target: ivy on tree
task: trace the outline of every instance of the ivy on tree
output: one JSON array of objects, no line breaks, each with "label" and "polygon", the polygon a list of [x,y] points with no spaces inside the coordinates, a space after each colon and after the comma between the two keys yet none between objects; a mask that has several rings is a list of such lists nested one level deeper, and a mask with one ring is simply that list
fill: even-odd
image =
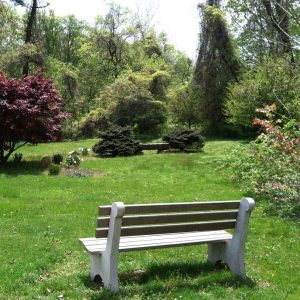
[{"label": "ivy on tree", "polygon": [[220,5],[219,0],[207,0],[206,5],[203,4],[199,5],[202,20],[201,25],[200,39],[198,56],[195,68],[194,75],[195,86],[198,88],[194,90],[199,100],[199,114],[207,133],[220,135],[221,127],[225,123],[224,104],[226,97],[228,84],[237,80],[240,67],[240,63],[238,58],[227,28],[227,24],[224,15],[219,7]]},{"label": "ivy on tree", "polygon": [[36,144],[40,142],[56,141],[60,139],[62,130],[61,123],[69,115],[61,111],[61,97],[55,89],[51,80],[46,79],[39,70],[36,74],[20,79],[6,79],[2,73],[0,73],[0,163],[5,163],[11,155],[15,151],[28,143],[32,144]]}]

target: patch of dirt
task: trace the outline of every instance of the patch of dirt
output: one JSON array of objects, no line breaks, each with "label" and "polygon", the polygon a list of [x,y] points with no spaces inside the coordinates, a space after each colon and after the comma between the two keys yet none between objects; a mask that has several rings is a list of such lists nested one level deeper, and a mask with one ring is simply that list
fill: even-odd
[{"label": "patch of dirt", "polygon": [[88,169],[76,168],[63,168],[60,174],[61,176],[65,176],[75,178],[96,177],[104,176],[104,173]]}]

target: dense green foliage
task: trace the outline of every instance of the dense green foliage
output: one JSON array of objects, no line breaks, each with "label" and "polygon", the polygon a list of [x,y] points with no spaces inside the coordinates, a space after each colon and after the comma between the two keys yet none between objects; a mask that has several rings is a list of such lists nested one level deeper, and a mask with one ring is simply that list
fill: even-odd
[{"label": "dense green foliage", "polygon": [[188,150],[193,149],[201,150],[204,146],[204,138],[199,134],[201,133],[191,130],[176,130],[164,136],[163,136],[162,140],[170,144],[170,148],[172,149],[176,149],[180,151],[184,151]]},{"label": "dense green foliage", "polygon": [[[151,87],[155,85],[153,82],[157,79],[154,76],[154,80],[151,75],[146,76],[140,75],[135,75],[131,73],[127,76],[119,78],[112,84],[107,87],[97,100],[99,104],[107,109],[101,114],[106,116],[110,122],[119,126],[129,126],[135,129],[139,133],[151,134],[160,132],[166,120],[166,111],[164,103],[162,101],[166,98],[159,98],[160,100],[156,100],[157,95],[151,94]],[[100,114],[99,119],[104,118]]]},{"label": "dense green foliage", "polygon": [[139,141],[134,140],[132,132],[130,128],[126,127],[114,127],[100,134],[101,139],[98,143],[93,146],[93,152],[103,157],[129,156],[135,155],[142,154],[142,147]]},{"label": "dense green foliage", "polygon": [[285,57],[281,58],[276,57],[265,59],[263,62],[258,64],[253,68],[243,74],[238,82],[229,86],[228,98],[226,105],[226,111],[230,122],[247,127],[252,127],[252,122],[256,117],[260,115],[256,110],[262,108],[267,105],[276,104],[277,108],[277,114],[282,117],[292,118],[300,121],[300,71],[299,66],[291,65]]},{"label": "dense green foliage", "polygon": [[[14,7],[5,2],[0,2],[0,18],[1,22],[0,45],[0,69],[9,77],[20,77],[24,68],[24,64],[28,64],[28,68],[30,75],[38,68],[43,67],[47,76],[54,80],[56,86],[63,98],[63,109],[71,113],[71,118],[64,124],[64,137],[68,138],[94,136],[100,131],[108,128],[108,121],[122,126],[127,125],[132,126],[138,132],[145,134],[158,134],[162,129],[167,117],[167,112],[162,102],[166,102],[169,89],[188,79],[192,70],[192,61],[168,43],[166,36],[155,31],[149,20],[142,20],[133,12],[116,4],[108,4],[108,10],[107,14],[96,19],[96,25],[92,26],[74,16],[59,17],[55,15],[53,11],[38,9],[36,15],[30,42],[24,42],[24,33],[27,28],[22,18],[16,11]],[[140,114],[139,118],[132,116],[125,120],[121,114],[131,111]],[[114,96],[114,89],[125,87],[124,97],[119,89],[119,95]],[[143,90],[137,91],[139,83],[143,82]]]},{"label": "dense green foliage", "polygon": [[196,84],[194,82],[190,82],[179,86],[175,89],[174,89],[172,94],[170,94],[170,98],[168,107],[172,122],[178,124],[186,126],[190,128],[193,126],[197,127],[201,122],[201,114],[199,113],[200,107]]}]

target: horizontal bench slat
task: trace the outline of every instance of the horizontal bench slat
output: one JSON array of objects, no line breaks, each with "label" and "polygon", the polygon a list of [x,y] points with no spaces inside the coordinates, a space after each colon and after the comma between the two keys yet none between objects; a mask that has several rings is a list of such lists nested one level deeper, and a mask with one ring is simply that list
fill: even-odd
[{"label": "horizontal bench slat", "polygon": [[[186,232],[197,231],[202,231],[217,230],[234,228],[235,226],[236,220],[228,220],[230,221],[206,222],[186,224],[164,225],[142,226],[122,227],[121,232],[121,236],[147,235],[155,234],[172,233]],[[96,238],[100,238],[107,237],[108,233],[108,228],[102,229],[96,228]]]},{"label": "horizontal bench slat", "polygon": [[[161,203],[145,204],[125,205],[125,214],[140,214],[172,212],[195,211],[217,210],[228,209],[238,209],[241,201],[213,201],[209,202],[194,202],[172,203]],[[99,206],[99,215],[110,215],[111,210],[111,206]]]},{"label": "horizontal bench slat", "polygon": [[150,144],[142,144],[142,150],[169,150],[170,148],[170,144],[168,143],[152,143]]},{"label": "horizontal bench slat", "polygon": [[[171,234],[144,236],[139,236],[121,237],[119,247],[120,252],[147,249],[160,248],[173,247],[178,246],[198,244],[211,242],[231,240],[232,235],[225,231],[211,231],[209,232],[197,232],[187,233]],[[100,239],[90,238],[92,239],[81,239],[81,241],[84,245],[87,250],[91,253],[100,253],[104,251],[106,246],[106,238]]]},{"label": "horizontal bench slat", "polygon": [[[150,241],[145,243],[141,243],[138,241],[134,242],[136,243],[128,244],[120,244],[119,251],[122,252],[130,251],[135,250],[143,250],[157,248],[165,248],[178,246],[189,245],[204,243],[214,242],[219,241],[217,242],[229,240],[228,236],[224,235],[222,236],[214,237],[210,237],[194,239],[183,239],[171,241],[162,241],[164,240],[154,242]],[[91,251],[96,251],[100,248],[98,247],[89,247],[90,252]]]},{"label": "horizontal bench slat", "polygon": [[[238,210],[232,211],[221,211],[211,212],[191,213],[160,215],[162,214],[156,215],[144,215],[124,216],[122,220],[122,226],[143,225],[150,224],[173,223],[204,221],[221,220],[231,220],[237,218]],[[100,217],[97,221],[97,227],[101,227],[101,228],[109,226],[110,217]]]},{"label": "horizontal bench slat", "polygon": [[[224,230],[217,230],[215,231],[191,232],[177,233],[156,234],[149,236],[150,235],[131,236],[127,236],[121,237],[120,242],[121,240],[123,244],[124,243],[136,240],[142,241],[144,240],[148,241],[149,239],[154,240],[162,240],[174,239],[179,238],[183,236],[187,238],[191,238],[199,236],[199,235],[204,236],[217,236],[221,234],[226,234],[231,236],[231,234]],[[92,237],[94,238],[84,238],[79,240],[85,244],[86,245],[90,245],[102,243],[106,244],[107,238],[98,238]]]}]

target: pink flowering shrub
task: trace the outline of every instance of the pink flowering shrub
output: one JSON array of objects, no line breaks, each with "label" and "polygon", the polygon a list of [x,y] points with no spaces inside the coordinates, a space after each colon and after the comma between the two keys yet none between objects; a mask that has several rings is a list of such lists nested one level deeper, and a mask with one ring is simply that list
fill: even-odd
[{"label": "pink flowering shrub", "polygon": [[266,119],[254,119],[253,124],[260,127],[262,131],[259,137],[247,147],[241,146],[231,152],[228,163],[234,172],[234,178],[240,181],[244,184],[244,188],[255,194],[259,198],[267,200],[269,204],[268,211],[278,215],[300,218],[300,124],[293,120],[281,120],[275,118],[276,106],[272,105],[258,111],[265,115]]}]

